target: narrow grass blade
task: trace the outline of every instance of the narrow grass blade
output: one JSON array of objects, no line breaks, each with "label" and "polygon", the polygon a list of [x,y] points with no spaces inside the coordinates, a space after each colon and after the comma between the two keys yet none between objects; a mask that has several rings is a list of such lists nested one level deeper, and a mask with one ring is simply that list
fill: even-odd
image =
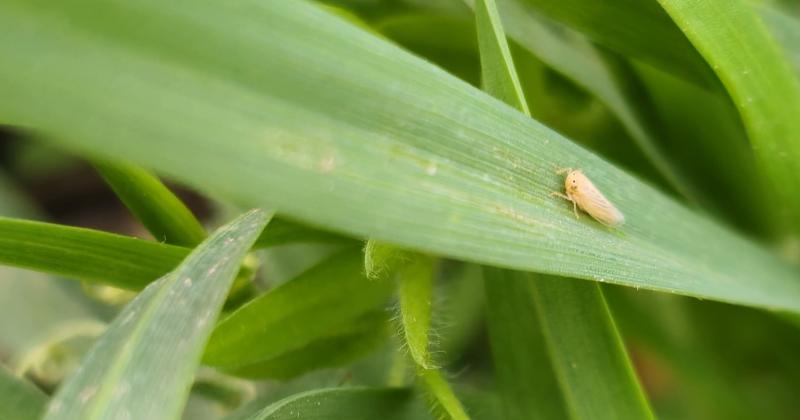
[{"label": "narrow grass blade", "polygon": [[192,247],[202,242],[206,235],[205,229],[181,200],[170,191],[156,176],[145,170],[136,166],[120,162],[112,162],[96,161],[94,166],[124,204],[144,225],[150,232],[156,240],[170,244]]},{"label": "narrow grass blade", "polygon": [[[485,288],[487,300],[487,323],[496,381],[505,416],[508,420],[553,419],[569,418],[569,414],[545,343],[533,298],[534,279],[523,273],[508,270],[487,268],[485,272]],[[565,352],[581,351],[581,349],[560,349]]]},{"label": "narrow grass blade", "polygon": [[0,418],[12,420],[39,420],[47,400],[46,395],[32,384],[20,378],[15,377],[11,372],[0,366]]},{"label": "narrow grass blade", "polygon": [[397,388],[357,388],[336,388],[311,391],[289,397],[272,404],[246,417],[237,417],[237,420],[284,420],[297,419],[301,412],[303,419],[316,420],[337,420],[345,418],[349,420],[408,420],[424,418],[415,413],[413,405],[413,395],[409,389]]},{"label": "narrow grass blade", "polygon": [[530,112],[514,67],[510,51],[494,0],[475,0],[476,25],[481,65],[483,89],[495,97],[528,115]]},{"label": "narrow grass blade", "polygon": [[767,180],[776,206],[786,208],[778,216],[796,235],[800,230],[800,168],[800,100],[800,85],[775,40],[770,35],[754,8],[746,0],[711,0],[700,2],[690,2],[675,0],[658,0],[662,6],[715,71],[739,111],[752,147]]},{"label": "narrow grass blade", "polygon": [[128,289],[139,289],[173,269],[191,251],[186,248],[169,245],[93,230],[25,220],[4,218],[0,217],[0,263],[64,276],[70,278],[95,282]]},{"label": "narrow grass blade", "polygon": [[[6,99],[0,102],[0,115],[6,121],[32,128],[79,152],[129,160],[196,187],[228,194],[246,202],[271,206],[293,218],[352,235],[373,238],[421,251],[491,265],[615,283],[772,309],[800,312],[799,272],[760,247],[685,207],[510,107],[379,38],[302,1],[280,2],[192,3],[192,7],[148,0],[112,4],[96,0],[57,3],[16,0],[3,3],[0,22],[7,36],[0,39],[0,52],[11,64],[0,67],[0,86]],[[611,232],[586,217],[576,220],[569,206],[549,194],[563,185],[563,178],[553,173],[555,166],[581,168],[627,218],[624,228]],[[186,150],[193,150],[192,159],[182,158]],[[142,19],[150,25],[132,25]]]},{"label": "narrow grass blade", "polygon": [[[531,276],[497,269],[487,271],[486,287],[490,314],[489,325],[493,354],[502,391],[501,396],[506,413],[513,419],[564,417],[565,411],[578,414],[577,418],[589,418],[582,408],[573,406],[579,401],[590,400],[594,396],[578,394],[571,384],[562,383],[564,393],[568,395],[566,408],[557,390],[554,367],[548,360],[545,344],[537,330],[542,325],[553,324],[561,328],[555,334],[570,334],[567,327],[576,320],[563,310],[551,311],[552,306],[538,306],[538,322],[533,303],[534,295],[548,292],[567,301],[581,302],[586,306],[582,309],[599,317],[594,321],[608,326],[606,334],[617,334],[613,321],[599,290],[595,285],[600,299],[591,300],[581,299],[581,289],[565,282],[548,284],[533,280]],[[603,406],[595,407],[595,416],[613,413],[623,414],[632,419],[634,415],[651,415],[636,379],[619,382],[630,375],[629,361],[620,343],[607,340],[585,341],[581,347],[571,346],[569,342],[554,343],[551,353],[573,354],[577,359],[584,355],[607,354],[624,363],[603,364],[607,360],[586,358],[586,369],[596,372],[598,381],[618,381],[618,392],[598,402]],[[502,74],[509,79],[502,83],[496,78],[484,78],[484,90],[516,107],[526,101],[519,85],[515,68],[511,59],[497,60],[493,50],[507,50],[507,40],[498,19],[489,17],[496,15],[496,7],[493,0],[476,0],[476,22],[479,37],[494,32],[494,37],[479,42],[482,59],[483,74]],[[526,322],[527,330],[518,331],[519,320]],[[516,93],[508,95],[507,85],[516,86]],[[640,407],[637,412],[628,407]],[[520,109],[528,115],[527,108]],[[556,344],[568,344],[562,348]],[[502,73],[497,67],[504,67]]]},{"label": "narrow grass blade", "polygon": [[535,276],[536,286],[532,291],[542,329],[552,362],[569,411],[573,419],[628,419],[637,420],[654,418],[646,399],[639,385],[615,325],[610,315],[599,285],[568,281],[560,278],[541,276]]},{"label": "narrow grass blade", "polygon": [[267,222],[264,211],[254,210],[218,230],[186,258],[176,270],[151,285],[123,310],[85,358],[79,371],[64,383],[49,404],[45,419],[79,419],[84,420],[118,418],[167,419],[179,417],[187,398],[192,381],[203,350],[241,261]]},{"label": "narrow grass blade", "polygon": [[368,281],[362,271],[363,255],[360,250],[352,248],[334,255],[295,278],[250,301],[222,320],[216,328],[209,342],[204,358],[206,364],[235,372],[247,372],[247,367],[272,360],[291,351],[302,349],[320,339],[327,339],[352,333],[353,323],[360,316],[385,306],[393,289],[391,282]]}]

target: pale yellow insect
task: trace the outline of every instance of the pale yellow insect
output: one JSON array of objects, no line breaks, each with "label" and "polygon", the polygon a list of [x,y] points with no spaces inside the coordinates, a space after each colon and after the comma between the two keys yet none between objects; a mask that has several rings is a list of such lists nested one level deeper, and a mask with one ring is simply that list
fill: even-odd
[{"label": "pale yellow insect", "polygon": [[572,202],[575,215],[578,218],[577,208],[579,207],[599,222],[607,226],[613,227],[617,227],[623,224],[625,220],[624,216],[594,185],[582,171],[569,168],[557,170],[558,174],[568,173],[565,180],[565,194],[558,192],[553,192],[552,195],[558,196]]}]

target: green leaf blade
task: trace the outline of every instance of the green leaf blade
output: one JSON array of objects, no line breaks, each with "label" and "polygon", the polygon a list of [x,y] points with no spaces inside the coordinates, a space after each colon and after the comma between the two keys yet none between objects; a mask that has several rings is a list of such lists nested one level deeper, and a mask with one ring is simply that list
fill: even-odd
[{"label": "green leaf blade", "polygon": [[45,272],[62,275],[71,278],[107,284],[128,289],[139,289],[173,269],[191,251],[186,248],[146,241],[135,238],[87,229],[16,219],[4,218],[0,217],[0,263]]},{"label": "green leaf blade", "polygon": [[711,66],[727,90],[743,121],[753,150],[775,200],[788,208],[776,215],[795,233],[800,232],[800,197],[797,193],[800,188],[800,118],[800,85],[778,45],[770,35],[754,8],[744,0],[724,1],[713,0],[696,3],[668,0],[658,0],[661,5]]},{"label": "green leaf blade", "polygon": [[[161,2],[136,2],[136,10],[165,24],[119,28],[119,11],[102,2],[88,1],[87,10],[64,3],[44,13],[26,1],[6,4],[0,22],[14,42],[0,42],[0,53],[13,58],[13,66],[0,66],[0,85],[10,100],[0,102],[0,113],[5,120],[37,129],[75,150],[130,160],[196,187],[222,192],[254,204],[272,205],[292,217],[356,236],[369,237],[434,254],[505,267],[608,282],[772,309],[800,312],[800,284],[796,281],[797,271],[763,249],[686,208],[529,118],[390,44],[302,2],[203,3],[169,15]],[[605,195],[625,214],[627,223],[619,232],[611,233],[586,218],[576,221],[567,205],[549,196],[564,180],[553,173],[554,166],[582,168]],[[174,60],[160,60],[163,50],[141,39],[173,39],[175,32],[196,40],[197,34],[217,34],[201,51],[187,48],[197,42],[168,44]],[[76,22],[88,17],[105,25],[75,29]],[[124,92],[114,107],[105,106],[111,92]],[[87,120],[72,114],[75,108],[98,116]],[[695,238],[703,238],[718,245],[709,248]],[[188,148],[194,151],[193,159],[181,158]],[[127,10],[133,6],[124,2],[113,6]],[[104,133],[114,129],[113,141]],[[249,53],[229,55],[234,50]]]},{"label": "green leaf blade", "polygon": [[609,311],[599,285],[537,275],[533,295],[539,314],[539,318],[556,374],[572,418],[579,419],[654,419],[653,415],[626,354],[623,344]]},{"label": "green leaf blade", "polygon": [[[565,279],[551,284],[535,281],[530,276],[493,269],[486,272],[491,277],[486,283],[490,316],[489,329],[496,368],[503,392],[501,398],[507,414],[515,418],[522,419],[532,415],[543,418],[566,417],[565,408],[574,419],[613,418],[653,418],[636,378],[631,373],[630,363],[620,341],[610,313],[597,286],[582,284],[566,284]],[[585,363],[593,363],[587,368],[596,375],[595,382],[615,382],[617,387],[613,392],[596,402],[597,406],[588,410],[582,405],[596,396],[585,394],[586,389],[578,389],[569,381],[561,380],[561,391],[565,394],[566,406],[555,391],[555,373],[561,369],[559,356],[569,354]],[[570,303],[579,302],[583,305],[582,310],[596,317],[594,321],[606,328],[593,339],[578,343],[560,339],[571,335],[570,326],[579,321],[569,311],[553,310],[553,306],[532,303],[537,296],[549,292],[548,297],[557,296]],[[494,60],[481,42],[482,66],[492,68],[503,67],[510,80],[517,80],[516,70],[511,60]],[[506,46],[505,35],[497,20],[487,22],[477,5],[476,18],[477,26],[492,25],[500,36],[496,42]],[[548,337],[551,348],[549,357],[544,350],[545,341],[536,329],[548,325],[558,325],[554,333],[558,339]],[[486,91],[501,99],[508,101],[503,84],[495,81],[484,85]],[[583,299],[581,287],[595,288],[600,299]],[[595,354],[611,355],[615,363],[590,357]],[[527,327],[527,331],[512,331],[516,325]],[[520,352],[527,353],[526,357],[539,359],[527,360],[520,357]],[[519,99],[525,104],[524,96],[518,88]],[[482,5],[494,9],[494,4],[487,2]],[[483,73],[491,73],[486,67]]]},{"label": "green leaf blade", "polygon": [[523,273],[500,269],[486,268],[484,285],[487,299],[487,325],[499,394],[507,420],[544,419],[568,418],[569,414],[566,407],[541,330],[539,318],[533,298],[533,279]]},{"label": "green leaf blade", "polygon": [[257,210],[245,214],[230,224],[223,227],[193,252],[176,270],[145,289],[116,319],[86,357],[80,370],[65,383],[49,404],[45,419],[79,419],[83,420],[132,416],[138,418],[174,418],[179,415],[188,397],[189,388],[204,346],[242,259],[266,223],[266,216],[263,211]]},{"label": "green leaf blade", "polygon": [[244,378],[288,380],[309,372],[321,369],[342,366],[354,361],[385,344],[390,337],[389,322],[385,313],[377,312],[371,312],[345,326],[340,328],[333,334],[326,334],[321,338],[313,338],[308,344],[253,363],[231,368],[224,368],[227,373]]},{"label": "green leaf blade", "polygon": [[495,97],[518,109],[524,113],[530,115],[526,101],[522,92],[522,88],[514,68],[510,51],[494,0],[476,0],[475,5],[476,24],[482,71],[482,81],[484,89]]},{"label": "green leaf blade", "polygon": [[192,247],[203,241],[207,235],[204,228],[182,201],[169,190],[156,176],[141,168],[129,164],[117,162],[104,162],[98,161],[93,164],[97,170],[127,207],[145,226],[157,240],[171,244]]},{"label": "green leaf blade", "polygon": [[[357,319],[362,316],[385,305],[392,291],[391,283],[369,281],[362,272],[363,255],[360,250],[351,248],[336,254],[290,281],[252,300],[221,321],[214,331],[204,356],[204,363],[249,376],[254,376],[260,371],[259,366],[293,351],[301,350],[317,341],[352,335],[359,331]],[[385,321],[383,317],[378,316],[378,320]]]}]

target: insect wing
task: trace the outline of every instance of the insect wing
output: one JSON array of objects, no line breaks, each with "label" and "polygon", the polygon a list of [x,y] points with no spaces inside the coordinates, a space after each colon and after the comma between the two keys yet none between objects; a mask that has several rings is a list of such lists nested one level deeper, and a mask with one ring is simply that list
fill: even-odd
[{"label": "insect wing", "polygon": [[624,223],[624,215],[603,195],[585,175],[581,174],[579,181],[579,185],[578,190],[574,197],[581,208],[598,221],[609,226],[618,226]]}]

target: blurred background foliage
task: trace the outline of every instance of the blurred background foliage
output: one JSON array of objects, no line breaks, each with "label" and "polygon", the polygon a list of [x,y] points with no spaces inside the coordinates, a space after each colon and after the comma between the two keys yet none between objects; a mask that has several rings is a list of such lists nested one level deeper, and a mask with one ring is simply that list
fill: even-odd
[{"label": "blurred background foliage", "polygon": [[[534,26],[521,13],[503,21],[509,36],[510,49],[532,117],[699,212],[709,214],[750,239],[796,260],[800,252],[771,215],[771,200],[766,194],[737,109],[716,79],[699,83],[702,73],[669,72],[656,61],[627,56],[584,27],[568,25],[552,2],[527,1],[542,6],[538,29],[553,36],[526,41],[524,32]],[[233,333],[220,341],[217,358],[213,340],[194,383],[184,419],[247,418],[270,404],[302,392],[346,385],[374,387],[411,385],[413,366],[404,356],[403,332],[387,328],[389,318],[404,316],[389,297],[393,290],[379,281],[364,288],[360,242],[283,219],[274,219],[267,228],[286,222],[286,239],[253,253],[258,262],[252,283],[239,300],[231,299],[225,309],[227,315],[247,301],[253,315],[241,314],[240,319],[262,318],[265,334],[249,341]],[[792,318],[761,310],[605,284],[603,293],[656,416],[663,419],[790,419],[800,413],[800,329]],[[33,385],[48,395],[76,368],[90,346],[134,293],[5,266],[0,269],[0,361],[12,372]],[[70,225],[153,239],[87,161],[15,127],[3,126],[0,137],[0,215]],[[471,418],[505,418],[499,399],[486,320],[483,274],[478,265],[442,258],[432,269],[430,337],[433,363],[449,381]],[[322,5],[329,11],[417,55],[481,89],[481,67],[473,12],[468,4],[455,0],[328,0]],[[364,417],[396,408],[388,418],[431,418],[424,396],[366,389],[327,397]],[[800,6],[793,0],[752,2],[796,69],[800,71]],[[205,226],[217,226],[241,211],[239,203],[176,183],[167,184]],[[304,293],[326,295],[302,310],[289,304]],[[268,358],[258,351],[248,365],[235,365],[247,357],[234,349],[246,347],[271,352]],[[281,327],[301,330],[320,322],[319,330],[282,338]],[[298,313],[276,314],[273,325],[264,311],[280,311],[282,303]],[[370,412],[367,400],[383,410]]]}]

